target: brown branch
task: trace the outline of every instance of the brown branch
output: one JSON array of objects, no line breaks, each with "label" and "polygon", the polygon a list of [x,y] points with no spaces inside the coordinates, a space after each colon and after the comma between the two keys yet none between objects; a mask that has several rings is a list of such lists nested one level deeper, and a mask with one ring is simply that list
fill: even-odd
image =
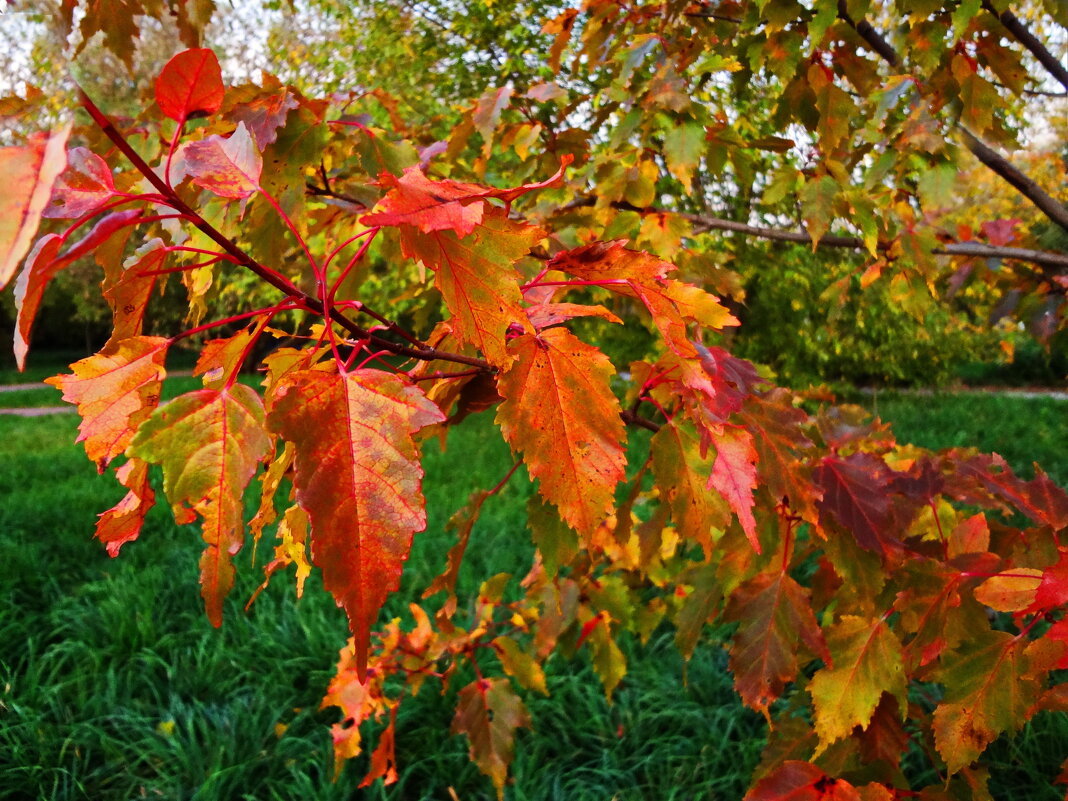
[{"label": "brown branch", "polygon": [[999,13],[989,0],[983,0],[982,7],[998,18],[1002,25],[1035,57],[1058,82],[1068,89],[1068,70],[1045,46],[1012,12],[1007,9],[1003,12]]},{"label": "brown branch", "polygon": [[660,425],[653,421],[643,417],[630,410],[620,412],[620,418],[627,424],[646,429],[655,433],[660,430]]},{"label": "brown branch", "polygon": [[[1022,194],[1059,226],[1068,231],[1068,209],[1045,191],[1016,167],[962,126],[959,126],[963,133],[965,145],[981,162]],[[839,17],[854,29],[890,66],[897,67],[901,65],[901,58],[894,48],[865,20],[854,21],[847,12],[845,0],[838,0]],[[1030,35],[1024,28],[1023,33]]]},{"label": "brown branch", "polygon": [[[110,119],[100,110],[84,91],[80,89],[80,98],[83,106],[103,132],[133,165],[160,193],[167,202],[234,259],[237,264],[249,270],[266,282],[294,300],[302,307],[319,314],[325,313],[321,300],[303,292],[282,275],[258,262],[210,224],[179,197],[177,193],[151,168],[114,126]],[[333,307],[329,310],[331,319],[358,338],[369,341],[377,347],[398,355],[423,361],[440,360],[470,365],[487,371],[494,369],[483,359],[438,350],[429,346],[411,347],[393,342],[360,326]]]},{"label": "brown branch", "polygon": [[[1068,273],[1068,255],[1030,249],[994,246],[976,242],[942,244],[931,252],[940,255],[1009,259],[1031,263],[1062,272]],[[680,213],[679,215],[704,230],[721,230],[769,240],[807,244],[812,244],[811,234],[803,230],[795,231],[748,225],[728,220],[700,215]],[[864,241],[856,236],[823,236],[815,245],[822,247],[833,247],[859,250],[865,248]]]},{"label": "brown branch", "polygon": [[874,27],[863,18],[858,21],[854,21],[849,14],[845,0],[838,0],[838,16],[848,25],[853,28],[870,47],[891,66],[898,66],[901,60],[895,49],[882,36]]},{"label": "brown branch", "polygon": [[963,126],[959,126],[967,147],[982,163],[1000,176],[1028,199],[1052,221],[1068,232],[1068,208],[1046,193],[1041,187],[993,149],[980,140]]}]

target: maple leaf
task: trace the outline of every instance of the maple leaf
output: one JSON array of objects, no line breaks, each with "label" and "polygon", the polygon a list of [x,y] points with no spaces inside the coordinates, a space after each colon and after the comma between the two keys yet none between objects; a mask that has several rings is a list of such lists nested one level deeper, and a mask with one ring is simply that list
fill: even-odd
[{"label": "maple leaf", "polygon": [[770,720],[769,705],[781,695],[786,684],[796,678],[799,667],[797,653],[800,642],[804,642],[812,653],[829,663],[830,659],[821,631],[811,608],[808,592],[788,575],[781,572],[760,574],[742,584],[731,597],[725,615],[726,619],[740,623],[730,651],[730,667],[735,676],[735,685],[744,703]]},{"label": "maple leaf", "polygon": [[240,121],[234,132],[228,137],[213,135],[199,141],[189,143],[179,150],[181,167],[197,185],[222,197],[234,199],[246,199],[259,190],[259,182],[262,170],[262,157],[244,123]]},{"label": "maple leaf", "polygon": [[121,271],[106,277],[103,286],[103,295],[113,312],[113,327],[111,341],[118,341],[141,334],[144,315],[156,281],[156,276],[142,274],[161,269],[168,253],[162,240],[154,238],[140,246],[122,265]]},{"label": "maple leaf", "polygon": [[149,484],[148,475],[148,463],[140,459],[132,458],[116,470],[116,479],[130,491],[115,506],[100,515],[96,527],[96,537],[105,544],[108,554],[113,557],[117,556],[122,545],[134,540],[138,537],[147,513],[155,503],[155,494]]},{"label": "maple leaf", "polygon": [[895,547],[900,547],[900,542],[891,532],[891,512],[887,487],[892,477],[885,463],[877,457],[858,451],[843,459],[830,456],[823,458],[815,480],[824,493],[817,505],[822,516],[828,514],[854,535],[861,547],[885,555]]},{"label": "maple leaf", "polygon": [[808,762],[792,760],[784,762],[754,785],[742,801],[861,801],[861,796],[853,785],[843,780],[830,777],[818,767]]},{"label": "maple leaf", "polygon": [[995,496],[1011,504],[1040,525],[1048,525],[1056,532],[1068,527],[1068,493],[1049,479],[1041,469],[1037,469],[1035,478],[1027,482],[1017,477],[1001,456],[995,454],[990,456],[984,455],[971,460],[961,467],[960,473],[975,481]]},{"label": "maple leaf", "polygon": [[35,134],[25,146],[0,148],[0,177],[3,181],[4,191],[0,195],[0,289],[6,286],[15,273],[19,263],[29,250],[42,215],[47,207],[55,180],[66,167],[65,144],[70,131],[69,123],[51,135]]},{"label": "maple leaf", "polygon": [[547,264],[548,269],[561,270],[583,280],[593,282],[613,292],[638,299],[646,306],[656,327],[669,347],[684,360],[696,357],[699,353],[687,336],[687,323],[692,322],[709,329],[717,330],[727,326],[737,325],[737,321],[716,297],[697,287],[666,277],[667,273],[675,270],[674,266],[649,254],[624,248],[625,240],[615,240],[610,242],[600,242],[556,254]]},{"label": "maple leaf", "polygon": [[945,761],[950,774],[956,773],[977,759],[982,752],[1002,732],[1015,730],[1026,721],[1041,689],[1039,679],[1029,673],[1028,659],[1024,652],[1026,641],[1007,633],[988,629],[973,634],[955,653],[953,660],[943,660],[944,667],[937,676],[945,685],[945,700],[935,709],[933,726],[936,748]]},{"label": "maple leaf", "polygon": [[658,485],[665,494],[672,509],[672,515],[681,536],[701,544],[707,557],[711,557],[713,542],[711,528],[725,528],[728,520],[722,504],[716,502],[716,494],[706,491],[712,471],[710,461],[700,454],[697,434],[694,428],[680,420],[671,419],[652,438],[653,469]]},{"label": "maple leaf", "polygon": [[424,592],[423,598],[427,598],[441,591],[445,591],[448,597],[442,608],[445,614],[450,617],[455,613],[457,604],[455,588],[463,558],[473,528],[479,517],[483,503],[491,494],[486,490],[477,490],[471,494],[466,504],[451,517],[445,528],[457,531],[457,541],[448,552],[445,570],[433,580]]},{"label": "maple leaf", "polygon": [[483,773],[490,777],[497,791],[498,800],[503,800],[508,767],[513,757],[515,729],[531,725],[529,715],[521,699],[516,695],[507,679],[478,679],[460,689],[458,705],[452,724],[452,732],[464,734],[469,738],[471,758]]},{"label": "maple leaf", "polygon": [[255,99],[249,102],[238,105],[227,115],[233,120],[244,123],[254,138],[258,147],[261,151],[278,139],[278,129],[284,125],[288,113],[300,107],[300,102],[290,89],[285,89],[281,93]]},{"label": "maple leaf", "polygon": [[757,553],[761,553],[762,549],[756,531],[756,523],[752,510],[754,502],[753,489],[757,486],[756,461],[757,457],[752,435],[743,429],[724,427],[713,438],[716,454],[715,462],[707,486],[716,489],[728,503],[738,517],[744,532]]},{"label": "maple leaf", "polygon": [[50,378],[45,381],[62,391],[64,400],[76,404],[82,420],[77,441],[84,442],[87,456],[96,463],[101,473],[116,456],[123,453],[141,422],[146,419],[158,403],[161,383],[165,374],[163,365],[169,341],[158,337],[134,337],[110,345],[99,353],[70,365],[73,373]]},{"label": "maple leaf", "polygon": [[435,282],[451,315],[450,322],[457,340],[477,347],[492,365],[506,369],[512,362],[505,340],[507,330],[512,323],[522,324],[526,316],[520,304],[519,273],[513,266],[514,262],[527,254],[531,246],[545,235],[541,229],[508,220],[501,212],[496,211],[484,217],[470,236],[461,237],[453,231],[443,230],[424,235],[408,225],[401,232],[402,251],[407,258],[418,259],[435,272]]},{"label": "maple leaf", "polygon": [[46,287],[57,274],[79,258],[95,250],[114,233],[124,228],[141,216],[141,210],[127,210],[110,214],[101,219],[87,235],[60,256],[58,252],[64,241],[58,234],[47,234],[39,240],[29,255],[16,283],[14,294],[17,311],[14,345],[14,351],[19,369],[23,370],[29,347],[31,330]]},{"label": "maple leaf", "polygon": [[388,594],[396,589],[415,532],[425,528],[426,518],[420,485],[423,473],[413,435],[424,426],[445,421],[444,415],[416,387],[397,376],[375,369],[358,369],[343,375],[313,370],[289,372],[276,387],[268,418],[270,428],[294,445],[296,498],[312,519],[312,560],[323,572],[324,586],[346,611],[354,638],[358,672],[362,679],[366,674],[370,631]]},{"label": "maple leaf", "polygon": [[41,215],[46,218],[75,219],[90,213],[108,201],[115,193],[115,187],[110,167],[101,157],[84,147],[74,147],[67,152],[67,167],[57,178],[52,188],[51,200]]},{"label": "maple leaf", "polygon": [[530,305],[525,310],[527,316],[535,330],[540,331],[578,317],[598,317],[616,324],[623,324],[622,320],[606,308],[602,306],[555,302],[547,302]]},{"label": "maple leaf", "polygon": [[224,89],[219,62],[212,49],[196,48],[178,53],[164,66],[155,83],[156,99],[160,109],[166,116],[180,123],[192,118],[211,115],[220,109],[224,98]]},{"label": "maple leaf", "polygon": [[801,461],[800,454],[812,448],[814,443],[801,430],[809,417],[804,411],[793,407],[786,391],[776,390],[766,395],[751,395],[738,417],[753,437],[759,475],[775,502],[786,499],[791,507],[805,520],[815,525],[819,520],[815,503],[823,494],[813,483],[811,469]]},{"label": "maple leaf", "polygon": [[887,692],[896,697],[902,710],[907,707],[906,678],[902,658],[901,644],[883,618],[872,620],[853,615],[846,615],[827,632],[827,644],[834,663],[817,671],[810,684],[815,713],[815,727],[820,739],[817,755],[836,741],[850,734],[856,725],[866,730],[883,693]]},{"label": "maple leaf", "polygon": [[495,418],[513,451],[522,452],[532,478],[539,479],[541,495],[560,509],[563,519],[581,533],[591,533],[612,507],[615,486],[624,476],[625,458],[623,446],[625,431],[618,401],[608,385],[614,370],[609,360],[596,348],[582,342],[564,328],[552,328],[537,335],[525,334],[510,342],[509,349],[518,362],[498,380],[498,390],[504,399]]},{"label": "maple leaf", "polygon": [[242,548],[244,536],[242,496],[259,463],[271,452],[271,442],[264,427],[263,402],[254,390],[242,384],[236,384],[228,389],[204,389],[182,395],[156,410],[140,427],[130,445],[130,454],[163,467],[164,489],[178,524],[193,522],[198,514],[203,520],[202,536],[207,546],[200,560],[202,593],[209,619],[215,627],[221,626],[223,601],[233,584],[234,569],[230,558]]},{"label": "maple leaf", "polygon": [[526,193],[555,185],[562,180],[564,170],[573,157],[565,156],[557,173],[544,181],[506,189],[500,189],[450,180],[436,181],[428,178],[418,166],[407,168],[400,178],[385,173],[380,176],[379,184],[388,190],[386,195],[376,206],[374,211],[361,217],[361,223],[368,226],[411,226],[426,234],[438,231],[451,231],[461,238],[470,235],[482,221],[485,213],[492,208],[484,201],[493,198],[509,203]]}]

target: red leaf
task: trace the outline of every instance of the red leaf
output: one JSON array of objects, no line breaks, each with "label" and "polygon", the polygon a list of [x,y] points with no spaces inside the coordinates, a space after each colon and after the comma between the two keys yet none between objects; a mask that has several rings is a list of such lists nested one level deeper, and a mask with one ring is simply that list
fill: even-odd
[{"label": "red leaf", "polygon": [[743,801],[862,801],[854,786],[844,780],[831,778],[819,768],[807,762],[787,761],[781,765],[751,788]]},{"label": "red leaf", "polygon": [[117,556],[122,545],[136,539],[139,535],[145,516],[154,504],[155,496],[148,480],[148,465],[143,460],[132,458],[116,470],[116,477],[129,491],[119,503],[99,516],[96,528],[96,537],[105,544],[108,554],[113,557]]},{"label": "red leaf", "polygon": [[449,230],[461,237],[469,235],[481,221],[487,205],[484,200],[495,198],[509,203],[528,192],[555,185],[562,180],[565,167],[572,162],[572,156],[564,155],[558,172],[545,181],[508,189],[500,189],[450,180],[436,181],[429,179],[419,167],[409,167],[399,179],[384,172],[380,177],[380,184],[390,191],[378,204],[375,211],[362,217],[361,222],[368,226],[414,226],[424,233]]},{"label": "red leaf", "polygon": [[811,608],[808,592],[786,573],[760,574],[739,587],[730,599],[725,616],[727,620],[737,621],[741,624],[733,639],[730,655],[730,668],[735,676],[735,684],[739,694],[746,705],[770,718],[767,707],[781,695],[787,683],[796,679],[799,667],[797,652],[802,639],[815,655],[830,661],[822,633]]},{"label": "red leaf", "polygon": [[277,387],[269,416],[269,426],[294,445],[297,499],[312,519],[312,559],[323,571],[324,586],[347,612],[354,639],[358,673],[365,678],[371,629],[388,594],[397,589],[414,533],[425,528],[426,519],[421,488],[422,470],[413,434],[422,427],[445,420],[439,409],[414,386],[395,375],[372,369],[359,369],[344,375],[319,371],[301,371],[287,374]]},{"label": "red leaf", "polygon": [[991,245],[998,247],[1007,245],[1014,241],[1017,237],[1015,229],[1022,222],[1018,219],[1012,218],[981,222],[980,229]]},{"label": "red leaf", "polygon": [[509,348],[519,361],[499,379],[498,390],[505,400],[499,408],[496,419],[513,450],[522,451],[532,478],[539,479],[541,495],[559,508],[563,519],[582,534],[592,531],[608,513],[613,503],[615,486],[624,476],[625,457],[622,444],[626,436],[618,401],[608,385],[613,366],[600,350],[582,342],[564,328],[552,328],[536,336],[528,334],[514,339]]},{"label": "red leaf", "polygon": [[164,67],[156,81],[155,89],[157,102],[162,112],[168,117],[180,123],[192,118],[213,114],[221,107],[224,97],[224,89],[218,59],[210,49],[198,48],[184,51],[174,56]]},{"label": "red leaf", "polygon": [[287,89],[278,94],[259,98],[235,107],[228,115],[233,120],[244,123],[254,138],[258,147],[261,151],[276,141],[279,128],[283,126],[289,112],[299,107],[300,103],[291,91]]},{"label": "red leaf", "polygon": [[885,554],[900,544],[891,531],[891,513],[887,488],[891,475],[884,462],[869,454],[857,452],[844,459],[825,456],[817,473],[817,482],[823,490],[823,497],[818,504],[822,516],[827,513],[854,535],[863,548]]},{"label": "red leaf", "polygon": [[103,204],[116,193],[111,170],[103,159],[83,146],[70,149],[67,155],[67,167],[59,176],[52,189],[51,201],[44,211],[42,216],[46,218],[75,219],[91,212]]},{"label": "red leaf", "polygon": [[101,352],[71,365],[73,374],[56,376],[45,381],[63,391],[63,400],[77,404],[82,419],[78,441],[84,441],[86,452],[102,472],[110,461],[124,452],[138,426],[158,403],[161,383],[165,373],[163,365],[169,341],[158,337],[134,337],[108,346]]},{"label": "red leaf", "polygon": [[210,136],[203,140],[190,143],[180,150],[181,166],[197,185],[222,197],[234,199],[245,199],[259,190],[259,181],[262,170],[262,157],[244,123],[240,121],[236,130],[227,138],[217,135]]},{"label": "red leaf", "polygon": [[14,297],[17,310],[17,317],[14,341],[14,351],[19,369],[23,369],[29,346],[31,330],[46,287],[53,277],[76,260],[96,249],[114,233],[123,228],[141,215],[141,210],[129,210],[110,214],[101,219],[86,236],[61,255],[57,252],[65,241],[57,234],[47,234],[39,240],[28,258],[15,286]]},{"label": "red leaf", "polygon": [[762,549],[756,533],[756,523],[752,511],[754,502],[753,490],[757,485],[756,462],[757,458],[752,436],[743,429],[724,427],[721,433],[715,435],[713,440],[716,450],[716,459],[707,486],[716,489],[724,498],[735,512],[748,539],[758,554]]},{"label": "red leaf", "polygon": [[7,285],[15,273],[18,265],[30,248],[41,217],[47,206],[55,180],[66,166],[65,144],[71,128],[68,124],[48,137],[37,133],[26,146],[0,148],[0,179],[3,183],[3,191],[0,195],[0,289]]}]

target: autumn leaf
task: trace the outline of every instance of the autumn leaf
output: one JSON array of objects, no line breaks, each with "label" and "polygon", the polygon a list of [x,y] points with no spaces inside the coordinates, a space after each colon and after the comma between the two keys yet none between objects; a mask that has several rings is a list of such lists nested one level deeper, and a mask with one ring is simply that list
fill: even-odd
[{"label": "autumn leaf", "polygon": [[103,471],[112,459],[124,452],[138,427],[157,405],[162,381],[165,374],[163,365],[169,341],[158,337],[134,337],[119,342],[94,355],[71,365],[72,374],[56,376],[45,381],[62,391],[64,400],[76,404],[82,420],[77,441],[84,442],[87,455]]},{"label": "autumn leaf", "polygon": [[743,429],[726,427],[712,437],[716,453],[714,465],[706,487],[718,491],[738,517],[746,536],[757,553],[761,553],[762,549],[756,531],[756,523],[752,510],[754,503],[753,490],[757,485],[756,461],[757,457],[752,435]]},{"label": "autumn leaf", "polygon": [[87,235],[61,255],[57,252],[64,243],[63,238],[56,234],[47,234],[39,240],[29,255],[16,283],[14,294],[17,316],[15,332],[14,351],[19,369],[23,369],[29,348],[31,331],[47,285],[57,274],[78,259],[94,251],[113,234],[137,220],[141,214],[141,210],[127,210],[110,214],[101,219]]},{"label": "autumn leaf", "polygon": [[226,389],[204,389],[182,395],[156,410],[140,427],[130,446],[132,455],[163,467],[164,489],[178,524],[192,523],[198,515],[203,519],[202,535],[207,546],[200,560],[202,593],[209,619],[215,627],[221,626],[223,601],[233,584],[234,572],[231,557],[239,551],[244,542],[243,493],[259,464],[271,451],[271,443],[264,426],[263,404],[257,393],[242,383]]},{"label": "autumn leaf", "polygon": [[507,679],[477,679],[460,690],[458,704],[452,724],[452,732],[466,735],[469,741],[471,758],[483,773],[492,779],[499,800],[503,800],[508,767],[513,757],[515,729],[531,725],[529,715],[521,699],[516,695]]},{"label": "autumn leaf", "polygon": [[70,131],[69,123],[51,135],[35,134],[25,146],[0,148],[0,178],[3,182],[4,190],[0,195],[0,289],[6,286],[14,275],[20,262],[30,248],[40,220],[49,203],[54,182],[66,166],[65,144]]},{"label": "autumn leaf", "polygon": [[673,518],[681,536],[701,544],[707,556],[711,558],[713,543],[712,528],[725,528],[728,518],[722,502],[717,503],[715,494],[707,491],[712,469],[712,460],[701,455],[697,433],[693,427],[679,420],[670,420],[654,435],[651,445],[653,457],[653,470],[659,486],[670,504]]},{"label": "autumn leaf", "polygon": [[268,418],[271,430],[282,435],[295,448],[295,481],[298,501],[310,516],[312,525],[311,546],[313,562],[323,571],[324,586],[346,611],[354,638],[358,671],[362,679],[366,672],[371,629],[388,594],[397,589],[414,533],[426,527],[421,481],[423,473],[413,435],[422,427],[445,420],[443,414],[417,388],[396,375],[373,369],[358,369],[343,375],[312,370],[288,373],[276,387]]},{"label": "autumn leaf", "polygon": [[829,456],[824,458],[815,478],[824,495],[817,505],[822,516],[829,515],[855,536],[858,543],[865,549],[885,554],[900,544],[891,527],[891,513],[887,488],[891,474],[884,462],[869,454],[858,452],[843,459]]},{"label": "autumn leaf", "polygon": [[815,714],[815,727],[820,739],[819,754],[836,741],[850,734],[856,726],[866,729],[883,693],[889,693],[897,698],[901,709],[907,708],[906,677],[903,664],[901,643],[883,618],[871,620],[856,615],[845,615],[827,633],[826,637],[833,663],[817,671],[813,677],[809,688],[813,699]]},{"label": "autumn leaf", "polygon": [[139,535],[146,515],[155,502],[155,495],[148,481],[148,463],[140,459],[132,458],[116,470],[116,479],[130,491],[115,506],[100,515],[96,527],[96,538],[105,544],[109,556],[116,557],[122,545],[136,539]]},{"label": "autumn leaf", "polygon": [[1028,672],[1028,661],[1024,651],[1027,642],[1006,632],[986,630],[977,632],[955,652],[953,660],[944,660],[944,667],[937,676],[945,685],[945,700],[935,709],[933,726],[936,748],[946,763],[950,774],[956,773],[977,759],[987,746],[1003,732],[1016,730],[1025,722],[1042,686],[1036,677]]},{"label": "autumn leaf", "polygon": [[496,419],[514,452],[522,452],[532,478],[539,479],[541,495],[559,508],[563,519],[581,533],[590,533],[611,509],[615,485],[624,477],[624,431],[619,404],[608,384],[613,371],[610,361],[596,348],[585,344],[564,328],[551,328],[538,335],[525,334],[510,342],[509,350],[517,359],[515,365],[499,378],[498,389],[504,398]]},{"label": "autumn leaf", "polygon": [[220,109],[224,98],[224,89],[219,62],[212,49],[198,48],[177,53],[164,67],[155,83],[156,99],[160,109],[166,116],[180,123],[196,117],[209,116]]},{"label": "autumn leaf", "polygon": [[84,147],[74,147],[67,152],[67,166],[56,180],[52,188],[51,200],[41,215],[46,218],[75,219],[92,212],[108,201],[116,192],[110,167],[101,157]]},{"label": "autumn leaf", "polygon": [[754,785],[746,795],[743,801],[863,801],[854,786],[844,780],[832,778],[817,766],[807,762],[795,761],[786,761]]},{"label": "autumn leaf", "polygon": [[484,201],[493,198],[509,203],[526,193],[558,184],[563,179],[564,168],[572,162],[571,156],[565,156],[557,173],[544,181],[507,189],[500,189],[450,180],[436,181],[427,177],[419,167],[407,168],[399,179],[387,173],[380,176],[380,184],[388,191],[372,213],[362,216],[360,222],[368,226],[411,226],[426,234],[438,231],[451,231],[461,238],[470,235],[483,220],[483,215],[492,207]]},{"label": "autumn leaf", "polygon": [[461,237],[452,231],[442,230],[423,235],[413,227],[405,227],[401,232],[401,246],[405,257],[419,260],[435,272],[435,282],[451,315],[450,323],[458,340],[476,347],[493,365],[503,369],[508,367],[513,359],[506,346],[505,335],[511,323],[523,324],[526,316],[520,304],[520,275],[513,265],[544,235],[540,229],[514,222],[496,211],[483,218],[470,236]]},{"label": "autumn leaf", "polygon": [[457,604],[455,589],[463,559],[472,530],[480,515],[482,506],[487,498],[492,496],[485,490],[477,490],[471,494],[466,504],[451,517],[446,528],[456,531],[457,541],[448,551],[445,570],[434,579],[424,592],[423,598],[427,598],[441,591],[445,591],[448,596],[442,610],[449,616],[455,613]]},{"label": "autumn leaf", "polygon": [[240,121],[235,131],[228,137],[213,135],[199,141],[189,143],[180,150],[182,167],[197,185],[222,197],[233,199],[246,199],[259,190],[259,182],[262,170],[262,157],[244,123]]},{"label": "autumn leaf", "polygon": [[730,651],[730,667],[735,676],[735,685],[744,703],[770,720],[769,707],[782,693],[787,683],[796,679],[799,670],[798,649],[802,640],[812,653],[828,662],[830,658],[821,631],[811,608],[808,592],[786,573],[775,572],[760,574],[741,585],[730,598],[725,615],[727,620],[740,622]]}]

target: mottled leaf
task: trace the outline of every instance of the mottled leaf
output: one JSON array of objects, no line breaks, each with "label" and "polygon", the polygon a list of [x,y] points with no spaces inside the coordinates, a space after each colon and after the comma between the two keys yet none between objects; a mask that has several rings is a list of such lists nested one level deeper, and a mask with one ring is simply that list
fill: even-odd
[{"label": "mottled leaf", "polygon": [[0,148],[0,176],[4,189],[0,196],[0,289],[6,286],[14,275],[19,263],[29,250],[43,213],[47,207],[55,180],[66,167],[65,144],[71,128],[68,124],[49,136],[36,133],[25,146]]},{"label": "mottled leaf", "polygon": [[263,403],[255,391],[240,383],[227,389],[204,389],[182,395],[156,410],[140,427],[130,446],[132,455],[163,466],[164,489],[178,523],[191,523],[199,516],[203,521],[202,537],[207,546],[200,560],[202,593],[210,621],[216,626],[221,626],[223,601],[233,584],[234,572],[231,557],[239,551],[244,541],[243,493],[259,464],[270,452],[271,443],[264,426]]},{"label": "mottled leaf", "polygon": [[90,213],[108,201],[116,192],[110,168],[102,158],[84,147],[74,147],[67,152],[67,167],[57,178],[52,188],[51,200],[41,215],[46,218],[74,219]]},{"label": "mottled leaf", "polygon": [[244,123],[240,121],[236,130],[228,137],[213,135],[202,140],[190,143],[181,149],[184,169],[197,185],[222,197],[234,199],[245,199],[258,191],[262,167],[262,157]]},{"label": "mottled leaf", "polygon": [[55,376],[46,382],[62,390],[64,400],[76,404],[82,420],[77,441],[84,442],[87,455],[103,471],[112,459],[124,452],[135,431],[157,405],[162,381],[165,374],[163,365],[169,341],[158,337],[135,337],[110,345],[99,353],[71,365],[72,374]]},{"label": "mottled leaf", "polygon": [[105,544],[108,554],[113,557],[117,556],[122,545],[138,538],[145,516],[154,504],[155,494],[148,482],[148,464],[141,459],[132,458],[116,470],[116,479],[130,491],[115,506],[100,515],[96,527],[96,538]]},{"label": "mottled leaf", "polygon": [[870,620],[856,615],[846,615],[828,631],[826,637],[833,663],[817,671],[810,684],[815,713],[815,727],[820,739],[819,753],[836,741],[849,735],[856,726],[866,729],[883,693],[889,693],[897,698],[901,709],[907,708],[906,682],[901,644],[884,619]]},{"label": "mottled leaf", "polygon": [[541,495],[559,508],[563,519],[581,533],[590,533],[602,520],[612,507],[615,485],[624,477],[624,430],[618,402],[608,385],[613,366],[597,348],[584,344],[564,328],[551,328],[538,335],[527,334],[513,340],[508,349],[518,359],[514,366],[499,378],[498,388],[504,399],[496,418],[513,451],[522,452],[531,477],[539,480]]},{"label": "mottled leaf", "polygon": [[507,679],[477,679],[460,690],[458,705],[452,724],[453,733],[466,734],[470,744],[470,757],[484,774],[490,777],[497,791],[498,800],[503,801],[508,768],[513,758],[515,729],[531,725],[529,715],[521,699],[516,695]]},{"label": "mottled leaf", "polygon": [[357,668],[361,678],[366,674],[370,633],[387,595],[398,587],[401,571],[410,549],[413,534],[426,526],[421,481],[423,473],[413,435],[422,427],[444,421],[444,417],[419,389],[398,376],[373,369],[359,369],[343,375],[318,371],[298,371],[287,374],[277,386],[268,419],[272,429],[294,445],[296,497],[312,519],[312,560],[323,572],[324,586],[346,611],[355,641]]}]

